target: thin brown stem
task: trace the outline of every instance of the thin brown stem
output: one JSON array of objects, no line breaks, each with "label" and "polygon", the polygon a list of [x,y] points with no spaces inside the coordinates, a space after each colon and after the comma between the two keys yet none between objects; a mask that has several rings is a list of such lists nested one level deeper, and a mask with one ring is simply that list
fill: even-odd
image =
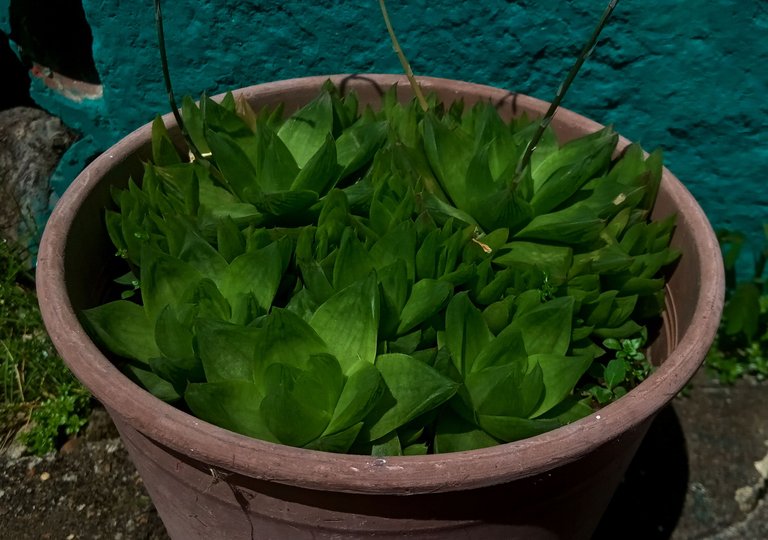
[{"label": "thin brown stem", "polygon": [[386,27],[392,42],[394,50],[399,59],[406,76],[415,95],[421,107],[425,111],[429,110],[428,104],[415,77],[408,61],[398,41],[389,17],[384,0],[379,0],[379,3]]},{"label": "thin brown stem", "polygon": [[516,170],[515,184],[519,183],[522,177],[522,173],[529,164],[533,153],[540,140],[555,114],[567,92],[579,71],[595,47],[599,36],[609,19],[619,0],[610,0],[591,36],[582,49],[575,63],[570,70],[565,80],[560,86],[550,106],[545,115],[540,122],[537,130],[529,142],[521,159],[518,163]]},{"label": "thin brown stem", "polygon": [[161,5],[161,0],[154,0],[155,12],[156,31],[160,55],[162,71],[171,110],[179,128],[183,135],[191,152],[197,160],[202,160],[201,153],[192,140],[184,123],[176,102],[172,86],[164,37],[164,29]]}]

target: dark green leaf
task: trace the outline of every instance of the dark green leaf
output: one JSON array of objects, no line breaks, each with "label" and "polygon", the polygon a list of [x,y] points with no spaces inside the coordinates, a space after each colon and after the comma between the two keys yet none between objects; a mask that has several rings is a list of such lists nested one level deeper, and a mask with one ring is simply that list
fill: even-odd
[{"label": "dark green leaf", "polygon": [[120,300],[82,311],[86,321],[98,338],[109,350],[118,355],[140,361],[146,365],[150,358],[161,355],[154,339],[154,321],[148,318],[142,307],[131,302]]},{"label": "dark green leaf", "polygon": [[257,178],[256,171],[249,158],[235,139],[224,133],[218,133],[208,130],[205,135],[211,149],[217,166],[226,180],[228,185],[232,190],[242,201],[250,203],[259,203],[263,197],[264,189]]},{"label": "dark green leaf", "polygon": [[[329,350],[328,346],[308,323],[293,313],[284,309],[275,308],[265,319],[261,329],[260,338],[257,342],[255,348],[254,380],[260,385],[266,385],[265,373],[271,364],[278,363],[305,370],[314,356],[327,354]],[[261,386],[264,394],[268,394],[268,389]]]},{"label": "dark green leaf", "polygon": [[627,366],[625,360],[616,358],[610,361],[607,365],[604,372],[605,383],[609,389],[612,389],[623,382],[625,379],[627,371]]},{"label": "dark green leaf", "polygon": [[446,313],[446,337],[447,345],[451,353],[454,365],[459,373],[463,376],[473,371],[473,365],[478,355],[493,341],[493,336],[489,330],[481,313],[470,301],[466,292],[455,295],[449,304]]},{"label": "dark green leaf", "polygon": [[158,376],[153,372],[131,364],[125,366],[128,377],[139,384],[157,398],[170,403],[174,402],[181,399],[181,395],[175,390],[172,384]]},{"label": "dark green leaf", "polygon": [[197,350],[203,365],[206,377],[209,382],[217,382],[235,379],[255,382],[254,366],[256,349],[259,333],[259,329],[212,320],[200,319],[195,323]]},{"label": "dark green leaf", "polygon": [[478,449],[497,445],[500,442],[489,435],[477,426],[463,419],[451,410],[447,408],[440,414],[437,425],[434,446],[435,453],[445,453]]},{"label": "dark green leaf", "polygon": [[232,261],[227,270],[220,278],[220,286],[222,293],[234,308],[237,303],[243,301],[241,295],[245,293],[252,293],[259,305],[265,312],[269,310],[282,278],[283,271],[287,263],[283,258],[283,253],[277,241],[257,251],[243,254]]},{"label": "dark green leaf", "polygon": [[160,116],[157,116],[153,122],[152,127],[152,148],[153,160],[156,165],[170,165],[180,163],[181,160],[176,149],[171,140],[167,130]]},{"label": "dark green leaf", "polygon": [[338,163],[343,169],[339,177],[343,178],[359,169],[372,158],[373,154],[381,145],[385,139],[386,133],[386,124],[382,122],[366,122],[357,124],[346,130],[336,141],[336,153]]},{"label": "dark green leaf", "polygon": [[349,374],[351,370],[359,361],[373,363],[376,355],[378,321],[379,321],[379,297],[376,277],[373,273],[364,279],[356,282],[335,294],[316,310],[310,321],[310,325],[327,344],[330,351],[338,359],[344,373]]},{"label": "dark green leaf", "polygon": [[559,421],[555,419],[530,419],[505,416],[479,415],[479,424],[489,434],[505,442],[511,442],[535,436],[557,428],[561,425]]},{"label": "dark green leaf", "polygon": [[331,134],[333,130],[333,114],[331,97],[327,92],[323,92],[304,107],[289,117],[278,131],[278,135],[289,149],[299,167],[303,168],[311,158],[325,143],[327,135]]},{"label": "dark green leaf", "polygon": [[375,363],[382,376],[387,389],[385,396],[377,405],[371,414],[372,422],[366,426],[371,440],[376,440],[424,413],[435,408],[449,399],[456,391],[458,385],[427,365],[406,355],[398,354],[379,355]]},{"label": "dark green leaf", "polygon": [[319,195],[323,195],[336,184],[340,171],[337,163],[336,146],[332,137],[328,135],[326,141],[312,158],[308,161],[295,178],[291,186],[291,190],[310,190],[315,192]]},{"label": "dark green leaf", "polygon": [[534,266],[543,272],[556,285],[564,283],[566,279],[573,260],[573,248],[539,243],[515,241],[502,246],[500,254],[493,259],[494,264],[510,267],[525,264]]},{"label": "dark green leaf", "polygon": [[351,227],[346,227],[344,231],[334,267],[333,278],[333,286],[335,290],[340,290],[353,283],[363,279],[368,276],[373,269],[373,262],[368,252],[363,245],[358,239],[354,231]]},{"label": "dark green leaf", "polygon": [[453,289],[452,285],[446,282],[429,279],[424,279],[414,284],[411,294],[403,309],[398,328],[398,334],[404,334],[440,311],[448,302],[451,296]]},{"label": "dark green leaf", "polygon": [[368,414],[376,404],[384,391],[383,381],[379,370],[371,364],[360,362],[352,368],[351,372],[347,377],[337,403],[331,420],[326,429],[325,433],[329,435],[343,431],[363,421]]},{"label": "dark green leaf", "polygon": [[530,416],[537,417],[545,414],[565,399],[573,390],[579,380],[592,363],[593,359],[589,356],[570,357],[546,354],[531,355],[528,361],[529,369],[538,364],[542,370],[545,391],[544,398]]},{"label": "dark green leaf", "polygon": [[233,380],[229,381],[190,384],[185,393],[185,400],[193,414],[203,420],[226,429],[252,437],[271,442],[279,442],[275,435],[271,433],[262,415],[260,408],[263,397],[256,385],[245,381]]},{"label": "dark green leaf", "polygon": [[528,311],[522,315],[513,319],[511,326],[521,332],[525,345],[526,350],[529,355],[543,353],[548,353],[560,355],[565,355],[570,343],[574,301],[569,297],[561,297],[545,303]]},{"label": "dark green leaf", "polygon": [[177,318],[175,313],[171,306],[166,306],[160,313],[156,322],[154,334],[156,343],[162,354],[168,357],[185,358],[195,357],[192,345],[193,336],[190,327],[181,323]]},{"label": "dark green leaf", "polygon": [[269,384],[261,405],[261,411],[271,432],[275,434],[281,442],[294,446],[303,446],[318,438],[324,431],[330,420],[334,406],[341,390],[342,376],[337,360],[329,355],[313,355],[304,370],[278,363],[271,364],[267,369],[265,377]]}]

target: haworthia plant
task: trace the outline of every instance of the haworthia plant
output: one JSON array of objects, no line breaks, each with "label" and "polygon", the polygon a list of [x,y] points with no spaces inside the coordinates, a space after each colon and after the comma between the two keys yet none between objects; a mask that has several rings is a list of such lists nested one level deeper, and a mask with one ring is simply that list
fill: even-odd
[{"label": "haworthia plant", "polygon": [[114,192],[115,207],[106,212],[107,230],[125,264],[125,275],[115,279],[126,292],[84,312],[86,325],[133,379],[157,396],[224,428],[267,441],[333,452],[406,455],[476,449],[532,436],[573,421],[627,392],[648,370],[642,354],[617,354],[627,342],[637,352],[663,309],[664,271],[679,255],[669,244],[675,220],[648,221],[661,178],[661,157],[631,146],[616,156],[617,135],[609,127],[559,147],[548,129],[523,173],[516,170],[535,123],[522,119],[504,122],[490,103],[444,108],[431,96],[427,110],[416,102],[399,104],[393,89],[383,98],[381,110],[360,112],[355,94],[343,94],[329,82],[315,100],[284,120],[280,110],[253,111],[243,99],[183,101],[183,121],[202,156],[188,163],[178,155],[161,120],[153,124],[153,157],[140,180]]}]

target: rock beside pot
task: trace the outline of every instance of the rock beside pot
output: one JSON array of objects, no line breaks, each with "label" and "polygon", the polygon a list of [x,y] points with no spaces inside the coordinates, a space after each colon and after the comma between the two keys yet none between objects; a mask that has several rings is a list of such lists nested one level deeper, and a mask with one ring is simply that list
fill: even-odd
[{"label": "rock beside pot", "polygon": [[37,237],[37,222],[48,210],[50,190],[49,179],[63,154],[76,139],[76,134],[69,129],[57,118],[42,110],[28,107],[16,107],[0,112],[0,237],[7,241],[26,246]]}]

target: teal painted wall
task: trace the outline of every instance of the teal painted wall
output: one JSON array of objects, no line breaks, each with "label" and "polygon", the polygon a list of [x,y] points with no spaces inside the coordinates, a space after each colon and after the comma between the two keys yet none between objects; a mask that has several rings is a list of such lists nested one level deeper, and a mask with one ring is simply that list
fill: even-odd
[{"label": "teal painted wall", "polygon": [[[603,123],[613,123],[621,133],[651,149],[660,145],[666,152],[666,163],[698,198],[714,225],[757,232],[761,223],[768,220],[768,190],[764,188],[768,158],[768,3],[750,0],[622,0],[597,49],[576,82],[563,105]],[[300,76],[344,72],[400,72],[374,0],[337,0],[268,2],[260,0],[178,0],[164,2],[169,57],[177,94],[215,93],[255,83]],[[440,0],[389,1],[389,10],[399,36],[417,74],[447,77],[504,87],[549,100],[606,3],[602,0],[536,0],[463,2]],[[82,0],[94,37],[93,52],[103,85],[103,99],[74,104],[36,85],[33,93],[38,102],[90,137],[74,148],[58,172],[54,187],[61,191],[89,156],[168,109],[155,42],[152,1]]]}]

